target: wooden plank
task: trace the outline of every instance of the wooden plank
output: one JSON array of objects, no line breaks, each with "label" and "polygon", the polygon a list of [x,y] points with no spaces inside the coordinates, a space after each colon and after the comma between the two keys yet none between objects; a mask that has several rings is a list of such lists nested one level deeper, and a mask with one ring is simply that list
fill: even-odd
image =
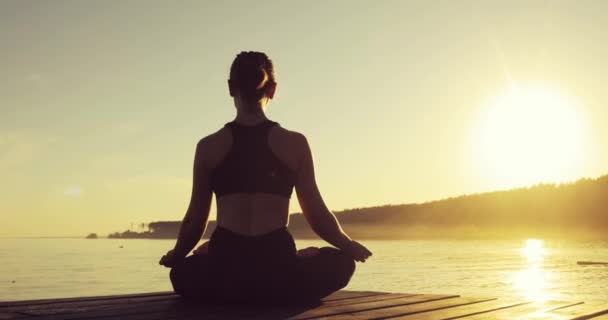
[{"label": "wooden plank", "polygon": [[[288,306],[249,306],[225,316],[229,318],[240,319],[246,318],[249,319],[253,318],[270,319],[284,319],[292,315],[297,315],[313,309],[325,308],[362,303],[368,303],[377,301],[404,298],[413,296],[416,294],[406,294],[385,293],[366,296],[360,296],[352,298],[345,298],[327,301],[323,301],[322,304],[314,305]],[[198,319],[196,314],[180,319]]]},{"label": "wooden plank", "polygon": [[67,302],[74,302],[87,301],[102,300],[117,299],[132,298],[153,296],[174,295],[176,294],[170,290],[165,292],[145,293],[135,294],[131,294],[104,296],[75,297],[69,298],[47,299],[29,300],[0,302],[0,308],[4,308],[9,307],[25,305],[44,304],[60,303]]},{"label": "wooden plank", "polygon": [[589,319],[597,319],[597,317],[604,314],[608,314],[608,303],[581,303],[576,305],[552,310],[546,312],[528,316],[528,317],[524,319],[542,319],[542,317],[549,319],[563,320],[567,319],[569,320],[574,319],[578,320]]},{"label": "wooden plank", "polygon": [[403,298],[408,297],[415,296],[415,294],[387,294],[383,295],[378,295],[354,298],[337,300],[324,302],[320,307],[327,307],[361,303],[365,303],[384,300]]},{"label": "wooden plank", "polygon": [[[67,319],[92,320],[113,319],[136,320],[156,320],[160,319],[165,320],[175,319],[184,320],[193,319],[218,320],[241,319],[248,318],[248,314],[253,312],[260,313],[256,311],[246,308],[223,306],[209,306],[205,308],[197,307],[184,307],[172,309],[161,309],[151,308],[153,309],[141,308],[108,312],[92,312],[79,314],[77,317]],[[54,320],[65,319],[65,317],[58,316],[53,318],[31,318],[39,320]]]},{"label": "wooden plank", "polygon": [[334,320],[360,320],[383,319],[406,315],[419,315],[422,313],[437,310],[478,303],[485,301],[492,298],[467,298],[455,297],[453,298],[445,299],[428,302],[420,303],[369,310],[361,312],[342,313],[328,318]]},{"label": "wooden plank", "polygon": [[194,309],[200,314],[205,316],[219,313],[228,309],[226,306],[212,305],[203,306],[190,303],[180,300],[174,300],[172,301],[165,301],[150,303],[146,303],[124,304],[107,306],[99,308],[83,310],[79,310],[74,312],[36,316],[32,319],[45,320],[57,320],[103,318],[128,319],[132,316],[143,315],[156,315],[157,320],[165,317],[159,315],[181,315]]},{"label": "wooden plank", "polygon": [[330,301],[344,299],[348,299],[358,297],[362,297],[380,295],[388,294],[388,292],[363,291],[358,291],[340,290],[322,299],[322,301]]},{"label": "wooden plank", "polygon": [[155,310],[151,312],[148,310],[131,310],[128,312],[123,312],[119,315],[113,314],[101,315],[97,314],[93,315],[89,314],[85,314],[77,319],[88,320],[116,319],[133,320],[169,320],[173,319],[178,320],[198,320],[202,319],[209,320],[221,320],[242,319],[246,319],[253,310],[245,308],[226,306],[218,306],[216,305],[203,309],[199,307],[182,308],[175,310],[169,310],[159,311]]},{"label": "wooden plank", "polygon": [[16,306],[4,308],[5,311],[20,312],[33,315],[56,314],[61,313],[80,312],[90,309],[101,308],[114,305],[117,306],[123,304],[147,303],[177,300],[181,298],[176,295],[171,295],[169,296],[155,296],[100,300],[93,300],[70,302],[64,302],[40,304]]},{"label": "wooden plank", "polygon": [[[385,293],[383,294],[376,294],[369,296],[363,296],[326,301],[324,301],[319,305],[285,306],[251,306],[244,308],[237,312],[226,315],[228,318],[241,319],[245,318],[249,319],[253,318],[266,319],[284,319],[292,315],[297,315],[310,310],[363,303],[369,303],[384,300],[399,299],[414,296],[416,294],[403,294]],[[195,314],[182,319],[197,319]]]},{"label": "wooden plank", "polygon": [[577,264],[580,265],[608,265],[608,262],[604,262],[588,261],[577,261]]},{"label": "wooden plank", "polygon": [[202,314],[210,313],[222,309],[226,309],[226,306],[193,304],[193,303],[181,300],[170,301],[151,302],[98,306],[90,306],[81,309],[61,310],[58,312],[51,310],[46,314],[42,313],[38,315],[44,317],[35,319],[83,319],[108,317],[125,318],[126,315],[155,313],[174,314],[180,314],[196,308]]},{"label": "wooden plank", "polygon": [[[139,317],[146,318],[145,314],[153,309],[155,313],[162,312],[168,317],[177,311],[173,309],[167,310],[163,306],[171,303],[171,299],[175,301],[180,300],[178,295],[173,295],[153,296],[144,296],[136,295],[136,299],[124,298],[121,295],[120,299],[106,299],[96,300],[76,301],[61,299],[59,303],[49,303],[52,301],[44,301],[45,304],[40,305],[36,304],[32,306],[18,306],[13,308],[31,315],[46,316],[50,319],[54,318],[75,318],[96,317],[115,316],[129,314],[129,317],[133,317],[137,313],[144,313]],[[372,301],[393,298],[388,293],[372,292],[341,291],[327,297],[325,303],[331,305],[357,303],[361,302],[366,299],[372,299]],[[176,310],[181,314],[190,312],[187,310]],[[250,310],[258,313],[263,311],[263,309],[257,310],[254,308]],[[154,307],[150,309],[146,307],[154,302]],[[204,312],[204,307],[203,310],[195,310],[196,313]],[[408,295],[402,294],[397,297],[404,297]],[[133,297],[133,295],[127,295],[127,297]],[[115,298],[117,297],[111,296],[108,298]],[[208,309],[209,306],[204,306]]]},{"label": "wooden plank", "polygon": [[413,314],[394,318],[394,319],[405,320],[427,320],[450,319],[458,318],[480,314],[508,308],[530,303],[531,302],[513,301],[489,300],[483,302],[458,306],[446,309],[441,309],[429,312]]},{"label": "wooden plank", "polygon": [[548,311],[573,305],[578,303],[573,303],[558,301],[546,301],[544,302],[534,302],[506,309],[499,310],[489,313],[485,313],[469,317],[465,317],[466,319],[485,320],[495,320],[504,319],[508,320],[515,319],[521,319],[528,315],[535,313],[547,312]]},{"label": "wooden plank", "polygon": [[[29,305],[61,304],[68,303],[80,303],[86,301],[91,301],[92,303],[96,303],[101,300],[105,303],[109,301],[120,300],[125,299],[126,302],[131,302],[135,299],[143,298],[169,296],[170,297],[178,297],[180,296],[171,291],[165,292],[145,293],[133,294],[98,296],[82,297],[66,298],[50,299],[30,300],[14,301],[0,302],[0,308],[12,308],[20,306]],[[356,297],[370,296],[387,294],[387,292],[361,291],[355,291],[341,290],[326,297],[322,301],[330,301],[342,299],[346,299]]]},{"label": "wooden plank", "polygon": [[172,292],[167,292],[36,300],[4,302],[0,304],[0,319],[35,319],[42,320],[103,319],[147,320],[154,319],[173,320],[218,319],[282,319],[289,318],[297,320],[325,318],[335,320],[352,320],[392,318],[404,320],[411,319],[532,319],[576,320],[595,319],[608,320],[608,304],[587,304],[552,301],[541,303],[533,303],[514,301],[504,301],[487,298],[463,298],[453,295],[424,295],[363,291],[339,291],[327,297],[318,305],[298,306],[228,305],[207,305],[182,299]]},{"label": "wooden plank", "polygon": [[[226,315],[228,318],[241,319],[261,318],[266,319],[284,319],[289,315],[296,315],[313,309],[324,308],[361,303],[368,303],[383,300],[398,299],[413,296],[415,294],[383,293],[374,292],[371,296],[364,292],[354,292],[357,293],[365,293],[365,295],[359,294],[347,294],[352,298],[343,298],[344,296],[340,294],[341,299],[323,299],[322,303],[317,305],[287,306],[249,306],[236,311],[232,310],[231,314]],[[196,313],[183,318],[171,318],[174,319],[198,319]]]},{"label": "wooden plank", "polygon": [[[198,319],[203,316],[206,319],[227,319],[232,318],[237,319],[248,318],[257,314],[264,313],[275,318],[285,318],[281,316],[274,317],[274,313],[278,313],[283,314],[286,307],[275,307],[274,312],[269,312],[273,307],[266,306],[246,305],[208,305],[196,303],[182,299],[173,299],[173,301],[167,300],[139,302],[124,304],[100,305],[90,305],[83,307],[76,306],[60,310],[48,309],[37,310],[39,316],[34,319],[47,320],[70,319],[99,319],[110,318],[133,319],[167,319],[171,318],[182,319]],[[350,299],[336,299],[324,303],[329,305],[336,304],[346,304]],[[360,297],[351,299],[360,299],[352,302],[355,303],[361,299],[376,299],[385,295],[373,295],[368,297]],[[297,308],[300,313],[318,306],[308,306],[290,307]]]},{"label": "wooden plank", "polygon": [[583,309],[584,304],[580,306],[582,307],[577,311],[578,313],[575,318],[571,318],[573,320],[597,319],[600,316],[608,314],[608,304],[587,304],[588,308]]},{"label": "wooden plank", "polygon": [[[120,309],[120,304],[127,304],[131,305],[146,302],[158,302],[181,299],[178,295],[144,296],[137,296],[134,298],[128,298],[112,299],[77,301],[62,302],[63,300],[57,303],[50,303],[30,305],[9,307],[5,308],[6,311],[21,312],[32,315],[47,315],[89,312],[99,310]],[[409,296],[405,294],[391,294],[376,292],[339,291],[323,300],[332,305],[343,304],[349,304],[370,301]],[[106,306],[114,306],[109,308]]]},{"label": "wooden plank", "polygon": [[[319,306],[319,304],[306,306],[274,307],[259,305],[199,305],[191,304],[172,310],[144,310],[140,309],[122,310],[113,314],[108,314],[90,313],[80,314],[76,319],[113,319],[118,318],[128,320],[149,320],[153,319],[174,320],[197,320],[201,319],[212,320],[251,319],[257,317],[267,320],[272,319],[285,319],[285,310],[289,308],[292,312],[296,310],[297,314],[310,310]],[[59,320],[58,319],[42,319],[45,320]]]},{"label": "wooden plank", "polygon": [[[85,313],[103,310],[124,309],[119,305],[126,304],[132,307],[136,304],[146,302],[160,302],[180,299],[178,294],[155,293],[151,294],[135,294],[115,296],[59,299],[51,300],[43,300],[23,301],[23,303],[16,303],[15,306],[5,306],[4,311],[23,312],[30,315],[45,315],[49,316],[54,315],[80,313],[83,317]],[[382,292],[364,291],[349,291],[343,290],[332,294],[324,299],[327,303],[335,303],[344,304],[360,302],[362,299],[375,297],[375,300],[380,300],[389,293]],[[29,302],[33,302],[33,305],[22,305]],[[350,301],[352,298],[357,300]]]},{"label": "wooden plank", "polygon": [[0,319],[4,320],[7,319],[22,319],[28,316],[19,313],[11,312],[7,312],[1,311],[0,314]]},{"label": "wooden plank", "polygon": [[[266,320],[279,319],[286,319],[286,310],[290,310],[298,314],[314,309],[317,306],[295,306],[279,308],[258,307],[244,307],[231,309],[228,313],[224,312],[217,315],[217,319],[226,320],[239,319],[237,320],[246,319],[262,319]],[[183,317],[171,317],[166,319],[177,320],[199,320],[204,318],[205,320],[210,319],[208,316],[202,317],[196,312],[192,312]],[[211,319],[215,319],[216,314]]]},{"label": "wooden plank", "polygon": [[[409,297],[376,301],[365,303],[361,303],[345,305],[323,307],[323,305],[317,308],[306,311],[302,313],[294,313],[290,310],[286,310],[290,313],[284,315],[284,317],[291,317],[295,320],[309,319],[323,317],[344,313],[365,311],[395,306],[418,303],[458,297],[454,295],[415,295]],[[263,314],[260,319],[265,319]]]}]

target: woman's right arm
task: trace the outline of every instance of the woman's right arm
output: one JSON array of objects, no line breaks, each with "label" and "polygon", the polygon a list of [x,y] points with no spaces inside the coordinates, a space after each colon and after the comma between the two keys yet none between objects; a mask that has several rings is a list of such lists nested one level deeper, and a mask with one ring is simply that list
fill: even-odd
[{"label": "woman's right arm", "polygon": [[371,252],[357,242],[352,240],[342,229],[334,214],[329,210],[324,202],[317,185],[314,170],[314,165],[311,151],[308,143],[306,139],[303,135],[298,135],[299,142],[297,145],[301,147],[300,154],[300,159],[297,171],[296,193],[303,213],[313,231],[330,244],[351,254],[357,261],[363,261],[371,255]]}]

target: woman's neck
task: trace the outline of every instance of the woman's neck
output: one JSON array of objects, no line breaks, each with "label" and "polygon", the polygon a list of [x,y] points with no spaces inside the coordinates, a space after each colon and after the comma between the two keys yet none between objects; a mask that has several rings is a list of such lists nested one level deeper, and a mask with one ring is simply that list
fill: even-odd
[{"label": "woman's neck", "polygon": [[247,125],[255,125],[268,120],[263,111],[257,112],[256,113],[250,112],[245,112],[237,111],[237,114],[234,120],[236,122]]},{"label": "woman's neck", "polygon": [[237,111],[237,115],[233,121],[247,125],[254,125],[268,120],[264,112],[265,106],[265,101],[261,101],[257,102],[253,106],[251,103],[247,103],[240,99],[235,99],[235,103]]}]

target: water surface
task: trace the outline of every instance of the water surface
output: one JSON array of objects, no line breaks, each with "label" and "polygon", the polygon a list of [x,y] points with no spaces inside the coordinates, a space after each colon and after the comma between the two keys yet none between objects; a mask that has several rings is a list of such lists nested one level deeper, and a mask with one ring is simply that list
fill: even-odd
[{"label": "water surface", "polygon": [[[608,242],[542,241],[521,239],[512,241],[469,240],[465,241],[439,240],[363,241],[375,254],[365,263],[358,263],[355,275],[346,289],[410,293],[459,294],[465,296],[484,296],[539,300],[552,299],[571,301],[608,301],[608,266],[577,266],[576,260],[608,261]],[[53,239],[0,239],[0,301],[135,293],[171,290],[168,269],[158,265],[159,258],[174,245],[174,240],[118,239],[98,239],[94,240],[57,238]],[[298,240],[298,247],[324,244],[320,241]]]}]

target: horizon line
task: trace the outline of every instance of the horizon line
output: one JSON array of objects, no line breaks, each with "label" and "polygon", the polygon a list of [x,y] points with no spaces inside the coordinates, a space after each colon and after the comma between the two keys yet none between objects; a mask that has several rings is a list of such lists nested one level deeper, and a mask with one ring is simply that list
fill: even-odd
[{"label": "horizon line", "polygon": [[[608,174],[603,174],[595,177],[584,176],[572,180],[559,182],[553,181],[538,182],[531,184],[519,186],[507,189],[498,189],[478,192],[476,193],[463,194],[425,201],[417,202],[394,204],[381,204],[363,207],[353,208],[348,208],[340,210],[331,210],[334,212],[343,212],[353,210],[367,209],[372,208],[390,206],[424,205],[425,204],[442,201],[462,197],[487,194],[498,192],[505,192],[523,189],[543,185],[552,185],[559,186],[563,185],[574,184],[579,181],[587,179],[592,180],[597,180],[608,176]],[[74,235],[70,236],[0,236],[0,239],[55,239],[62,238],[81,239],[86,239],[86,235],[82,236],[77,236]],[[179,220],[164,220],[162,221],[154,221],[157,222],[173,222]],[[293,212],[288,215],[293,215],[302,214],[302,212]],[[107,236],[98,236],[98,238],[110,238]],[[208,220],[208,224],[217,220]],[[127,231],[137,232],[133,230],[127,229]],[[115,233],[120,231],[112,232],[110,233]],[[94,232],[89,232],[92,233],[98,233]]]}]

